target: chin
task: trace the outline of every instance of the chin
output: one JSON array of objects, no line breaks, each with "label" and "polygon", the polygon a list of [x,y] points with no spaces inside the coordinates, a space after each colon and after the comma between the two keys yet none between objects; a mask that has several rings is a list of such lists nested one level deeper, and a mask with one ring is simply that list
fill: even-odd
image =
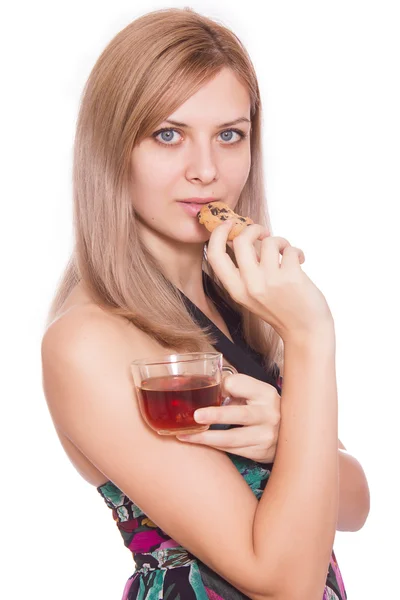
[{"label": "chin", "polygon": [[206,243],[209,239],[211,234],[202,226],[194,222],[195,223],[191,226],[186,223],[181,223],[175,227],[171,233],[171,237],[177,241],[182,243],[193,244],[202,244]]},{"label": "chin", "polygon": [[177,241],[178,241],[183,244],[188,244],[201,245],[203,246],[209,239],[210,235],[207,231],[205,235],[192,234],[188,233],[187,235],[183,235],[179,236],[179,240],[178,238],[173,238]]}]

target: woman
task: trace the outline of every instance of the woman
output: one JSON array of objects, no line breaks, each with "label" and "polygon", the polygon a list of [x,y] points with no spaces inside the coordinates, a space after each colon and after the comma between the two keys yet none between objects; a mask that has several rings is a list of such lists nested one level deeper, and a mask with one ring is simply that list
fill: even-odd
[{"label": "woman", "polygon": [[[368,487],[360,463],[338,448],[337,403],[334,324],[326,299],[301,269],[305,256],[285,239],[272,236],[264,195],[261,146],[261,104],[256,76],[248,54],[232,31],[188,9],[169,9],[146,14],[122,30],[103,51],[89,77],[82,97],[74,149],[74,251],[54,299],[42,343],[43,381],[48,406],[63,447],[77,470],[105,499],[137,567],[125,585],[123,600],[159,598],[178,599],[345,599],[346,593],[332,547],[336,529],[356,530],[363,526],[369,510]],[[197,411],[196,418],[212,427],[188,439],[156,435],[141,418],[128,367],[136,359],[174,353],[221,350],[226,362],[240,371],[223,379],[224,392],[236,399],[230,405]],[[210,235],[183,202],[195,198],[199,202],[220,200],[255,222],[227,245],[229,225],[218,226]]]}]

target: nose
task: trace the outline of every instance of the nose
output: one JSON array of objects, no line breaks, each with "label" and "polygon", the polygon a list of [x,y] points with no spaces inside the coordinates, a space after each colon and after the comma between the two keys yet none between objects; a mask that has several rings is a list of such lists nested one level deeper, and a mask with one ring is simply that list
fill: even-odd
[{"label": "nose", "polygon": [[208,138],[207,140],[194,142],[189,151],[186,170],[186,176],[188,180],[198,180],[204,183],[210,183],[218,177],[218,171],[214,151]]}]

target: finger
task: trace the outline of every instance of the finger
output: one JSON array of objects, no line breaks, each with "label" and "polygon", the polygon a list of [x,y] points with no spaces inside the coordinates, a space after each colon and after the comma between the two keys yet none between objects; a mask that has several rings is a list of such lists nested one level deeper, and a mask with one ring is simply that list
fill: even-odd
[{"label": "finger", "polygon": [[[274,397],[277,393],[275,387],[265,382],[245,374],[238,373],[226,375],[221,381],[221,388],[223,395],[235,398],[244,398],[249,402],[255,401],[259,398],[263,399],[268,395],[273,394]],[[249,391],[251,388],[251,399],[249,396]]]},{"label": "finger", "polygon": [[280,254],[283,254],[284,249],[291,246],[288,240],[282,237],[274,236],[268,236],[261,241],[261,250],[260,263],[261,271],[268,273],[273,273],[280,269]]},{"label": "finger", "polygon": [[[258,242],[262,241],[262,240],[271,235],[267,227],[263,227],[260,225],[257,226],[262,227],[263,232],[259,235],[255,241],[255,245],[254,247],[256,251],[257,258],[259,258],[258,245],[257,247]],[[234,250],[233,243],[234,239],[233,241],[228,240],[227,245],[233,250]],[[244,235],[243,231],[247,231],[251,226],[249,225],[238,235]],[[253,224],[256,225],[258,224]]]},{"label": "finger", "polygon": [[276,454],[276,450],[272,447],[267,449],[257,444],[257,445],[234,448],[227,450],[223,448],[216,447],[216,449],[225,452],[249,459],[256,462],[261,462],[265,464],[265,465],[273,463]]},{"label": "finger", "polygon": [[[243,284],[239,270],[234,264],[226,251],[227,239],[233,223],[231,219],[220,224],[212,231],[207,248],[207,259],[210,263],[215,273],[232,297],[243,293]],[[229,281],[229,285],[225,282]]]},{"label": "finger", "polygon": [[249,425],[258,424],[257,414],[256,407],[251,407],[247,405],[226,405],[222,407],[211,407],[195,410],[194,417],[197,423],[206,424],[230,424]]},{"label": "finger", "polygon": [[202,444],[226,451],[230,451],[236,448],[245,448],[257,444],[256,433],[257,435],[257,427],[247,427],[245,428],[236,428],[229,430],[208,430],[202,433],[183,436],[176,435],[176,437],[179,441]]},{"label": "finger", "polygon": [[304,253],[301,249],[291,246],[284,248],[282,256],[281,267],[285,268],[299,265],[304,263],[305,259]]},{"label": "finger", "polygon": [[299,252],[299,260],[300,264],[303,264],[305,261],[305,255],[303,251],[301,249],[297,248],[296,248]]},{"label": "finger", "polygon": [[258,445],[253,445],[227,449],[222,447],[215,446],[214,448],[223,452],[228,452],[226,453],[237,455],[243,458],[248,458],[254,461],[273,462],[268,460],[268,459],[276,454],[272,451],[263,449]]},{"label": "finger", "polygon": [[239,268],[240,274],[246,286],[249,286],[249,282],[257,280],[259,277],[259,262],[257,252],[254,243],[258,240],[266,239],[265,238],[267,231],[265,227],[257,224],[253,224],[246,227],[232,242],[236,260]]},{"label": "finger", "polygon": [[[258,264],[260,261],[260,253],[256,247],[255,249],[256,253],[256,258]],[[233,252],[234,252],[233,243],[234,242],[228,241],[227,244],[232,251]]]}]

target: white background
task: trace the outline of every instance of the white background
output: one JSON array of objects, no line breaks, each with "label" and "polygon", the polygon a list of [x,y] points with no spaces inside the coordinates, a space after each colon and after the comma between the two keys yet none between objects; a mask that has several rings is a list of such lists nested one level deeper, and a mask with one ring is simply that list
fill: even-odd
[{"label": "white background", "polygon": [[[399,508],[394,489],[398,471],[397,421],[399,396],[399,259],[398,228],[400,136],[400,90],[399,79],[400,33],[399,3],[394,1],[251,1],[218,0],[190,2],[190,7],[231,27],[247,47],[258,74],[264,109],[264,136],[266,184],[274,235],[281,235],[305,251],[304,269],[325,294],[335,319],[337,339],[337,372],[340,407],[340,439],[365,468],[371,491],[371,511],[366,526],[357,533],[337,533],[335,548],[350,600],[378,600],[396,597],[398,574]],[[2,432],[1,537],[7,560],[0,583],[1,598],[118,600],[133,569],[132,559],[101,496],[75,472],[57,440],[41,388],[40,344],[48,304],[72,246],[71,203],[72,147],[80,95],[93,65],[108,42],[133,19],[150,10],[171,6],[184,7],[186,3],[73,0],[66,2],[25,1],[10,5],[1,20],[2,119],[1,282],[1,337],[3,352],[1,367]]]}]

